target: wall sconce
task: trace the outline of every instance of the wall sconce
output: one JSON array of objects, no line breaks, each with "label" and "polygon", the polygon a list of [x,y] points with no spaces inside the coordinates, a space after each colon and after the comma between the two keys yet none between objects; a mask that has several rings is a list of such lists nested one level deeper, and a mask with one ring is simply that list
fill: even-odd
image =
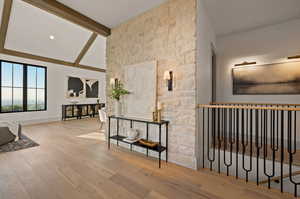
[{"label": "wall sconce", "polygon": [[118,80],[119,82],[118,78],[111,78],[110,81],[110,85],[113,87],[118,84]]},{"label": "wall sconce", "polygon": [[252,65],[256,64],[258,62],[245,62],[247,61],[244,62],[239,64],[235,64],[235,66],[239,66]]},{"label": "wall sconce", "polygon": [[297,56],[291,56],[286,59],[300,59],[300,55],[295,55]]},{"label": "wall sconce", "polygon": [[167,85],[168,91],[172,91],[173,90],[174,78],[173,71],[165,71],[164,76],[163,80],[164,79],[166,81]]}]

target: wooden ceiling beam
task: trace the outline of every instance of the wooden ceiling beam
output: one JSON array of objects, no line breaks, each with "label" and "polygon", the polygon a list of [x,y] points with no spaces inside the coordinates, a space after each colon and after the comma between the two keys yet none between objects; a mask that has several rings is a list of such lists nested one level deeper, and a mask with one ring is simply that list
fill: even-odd
[{"label": "wooden ceiling beam", "polygon": [[3,49],[1,53],[12,56],[14,56],[29,59],[40,61],[47,62],[60,65],[63,65],[76,68],[84,69],[98,72],[102,72],[104,73],[107,71],[104,69],[102,69],[90,66],[82,65],[75,65],[74,63],[60,60],[46,57],[40,56],[35,55],[27,53],[16,51],[15,50]]},{"label": "wooden ceiling beam", "polygon": [[96,40],[97,36],[96,32],[95,34],[94,32],[90,37],[88,41],[87,42],[78,56],[75,62],[75,65],[79,65],[84,56],[90,48],[95,40]]},{"label": "wooden ceiling beam", "polygon": [[34,6],[53,14],[57,16],[65,19],[71,22],[81,26],[91,31],[104,36],[109,36],[111,32],[110,28],[107,27],[84,15],[80,13],[69,7],[68,7],[61,3],[55,0],[22,0]]},{"label": "wooden ceiling beam", "polygon": [[5,0],[2,14],[2,18],[0,30],[0,50],[2,51],[4,49],[6,38],[9,22],[13,1],[14,0]]}]

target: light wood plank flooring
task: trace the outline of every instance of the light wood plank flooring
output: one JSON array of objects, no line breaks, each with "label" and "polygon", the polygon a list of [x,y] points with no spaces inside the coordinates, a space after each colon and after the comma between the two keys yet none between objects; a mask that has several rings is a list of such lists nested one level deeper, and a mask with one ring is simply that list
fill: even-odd
[{"label": "light wood plank flooring", "polygon": [[86,120],[60,122],[28,126],[24,128],[25,134],[40,144],[41,146],[16,152],[0,154],[0,199],[102,199],[138,199],[142,198],[149,199],[189,199],[193,198],[212,199],[238,198],[243,199],[275,199],[294,198],[288,194],[282,194],[276,190],[270,190],[242,181],[238,181],[233,178],[218,175],[205,170],[195,171],[178,166],[171,163],[162,165],[163,169],[158,169],[156,160],[149,159],[137,153],[133,153],[115,146],[108,150],[105,142],[101,141],[78,138],[77,135],[99,131],[97,119],[84,119]]}]

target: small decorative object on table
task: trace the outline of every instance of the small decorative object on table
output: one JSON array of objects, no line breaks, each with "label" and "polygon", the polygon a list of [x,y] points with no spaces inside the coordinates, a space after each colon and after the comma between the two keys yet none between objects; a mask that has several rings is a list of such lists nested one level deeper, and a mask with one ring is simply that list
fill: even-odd
[{"label": "small decorative object on table", "polygon": [[158,102],[157,107],[157,121],[160,122],[161,122],[162,118],[161,115],[162,107],[162,103]]},{"label": "small decorative object on table", "polygon": [[157,121],[157,111],[155,107],[152,112],[153,119],[152,117],[153,121]]},{"label": "small decorative object on table", "polygon": [[[149,151],[156,152],[158,153],[159,167],[160,169],[161,167],[161,156],[164,151],[166,155],[166,162],[168,162],[168,131],[169,121],[162,120],[161,122],[152,121],[152,119],[132,118],[128,117],[114,116],[109,116],[108,119],[108,149],[110,149],[111,141],[111,140],[115,140],[118,147],[120,142],[124,143],[129,144],[131,152],[132,151],[134,150],[133,146],[146,149],[146,155],[149,156]],[[120,127],[119,125],[120,121],[124,121],[122,122],[128,121],[130,125],[131,130],[135,122],[140,124],[144,123],[146,128],[146,134],[142,136],[144,136],[144,140],[149,140],[150,134],[154,132],[150,130],[151,125],[152,126],[157,126],[158,132],[157,145],[152,145],[152,143],[150,143],[150,147],[147,146],[138,141],[134,142],[129,142],[123,139],[129,138],[122,135],[120,135]],[[112,121],[110,120],[116,120],[116,130],[114,134],[113,136],[111,127]],[[165,141],[163,144],[162,139],[163,135],[162,134],[162,130],[163,125],[165,128]],[[130,133],[126,136],[131,136],[135,137],[136,136],[136,132],[129,132]],[[143,143],[148,144],[149,144],[149,142],[142,141]]]},{"label": "small decorative object on table", "polygon": [[117,79],[111,79],[110,83],[112,88],[111,87],[111,91],[109,95],[112,99],[116,100],[115,103],[116,107],[115,108],[115,115],[119,116],[120,114],[121,116],[121,103],[120,101],[122,96],[130,94],[130,92],[124,88],[123,84]]},{"label": "small decorative object on table", "polygon": [[161,122],[162,118],[161,115],[162,107],[162,103],[158,102],[157,105],[153,110],[153,121],[157,122]]},{"label": "small decorative object on table", "polygon": [[139,141],[140,137],[139,139],[139,133],[137,129],[135,129],[131,128],[128,132],[128,137],[127,137],[124,139],[122,140],[129,143],[133,143]]},{"label": "small decorative object on table", "polygon": [[159,145],[159,143],[150,141],[149,140],[141,139],[140,138],[139,143],[140,143],[145,146],[152,148],[153,148]]}]

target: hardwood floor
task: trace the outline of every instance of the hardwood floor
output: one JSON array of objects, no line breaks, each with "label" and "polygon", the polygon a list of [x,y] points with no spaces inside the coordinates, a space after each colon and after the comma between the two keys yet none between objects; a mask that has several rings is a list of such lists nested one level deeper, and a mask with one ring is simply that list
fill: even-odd
[{"label": "hardwood floor", "polygon": [[98,122],[94,119],[79,120],[36,125],[24,127],[25,134],[37,142],[41,146],[16,152],[0,154],[0,199],[102,199],[138,199],[142,198],[149,199],[189,199],[193,198],[214,199],[236,198],[251,199],[275,199],[294,198],[290,194],[282,194],[276,190],[269,190],[263,187],[258,187],[251,183],[247,184],[243,181],[238,181],[233,178],[218,175],[205,170],[195,171],[178,166],[171,163],[161,165],[163,169],[158,169],[156,160],[146,158],[142,155],[129,152],[125,149],[113,147],[108,151],[106,143],[102,141],[79,138],[76,136],[99,131]]}]

